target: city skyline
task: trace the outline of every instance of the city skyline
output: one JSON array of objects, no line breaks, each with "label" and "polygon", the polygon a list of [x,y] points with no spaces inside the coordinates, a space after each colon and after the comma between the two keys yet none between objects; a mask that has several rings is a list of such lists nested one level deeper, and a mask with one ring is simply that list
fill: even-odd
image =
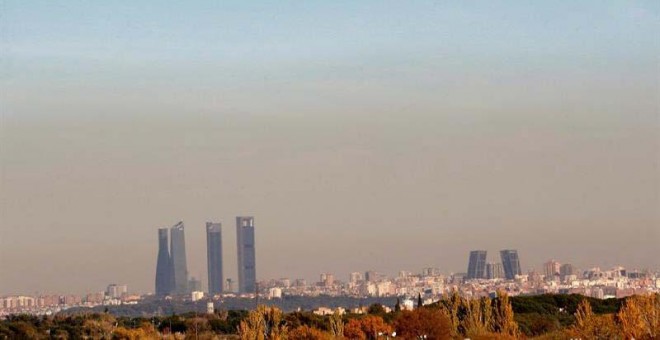
[{"label": "city skyline", "polygon": [[523,3],[507,1],[487,3],[422,1],[298,2],[213,2],[157,3],[153,1],[63,2],[4,0],[0,25],[0,278],[0,292],[33,293],[37,291],[84,292],[119,281],[140,292],[153,291],[158,249],[156,227],[183,220],[186,224],[185,242],[175,241],[177,264],[177,274],[208,282],[205,222],[224,222],[222,258],[224,278],[239,279],[234,216],[257,216],[257,278],[288,276],[317,280],[320,273],[335,273],[338,278],[360,269],[388,273],[436,266],[444,272],[465,272],[469,250],[482,249],[495,256],[503,249],[518,250],[523,272],[553,259],[582,268],[590,266],[658,269],[660,236],[660,110],[658,72],[659,58],[660,2],[647,0]]}]

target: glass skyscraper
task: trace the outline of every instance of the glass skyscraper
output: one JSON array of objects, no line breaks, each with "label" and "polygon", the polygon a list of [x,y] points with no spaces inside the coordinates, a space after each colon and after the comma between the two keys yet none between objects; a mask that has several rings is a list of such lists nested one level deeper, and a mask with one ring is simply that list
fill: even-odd
[{"label": "glass skyscraper", "polygon": [[520,275],[522,274],[518,255],[517,250],[512,250],[501,250],[500,254],[506,280],[514,280],[516,275]]},{"label": "glass skyscraper", "polygon": [[158,252],[156,273],[155,282],[155,287],[156,295],[161,296],[169,295],[172,290],[172,274],[171,270],[172,264],[169,250],[168,237],[168,228],[158,228]]},{"label": "glass skyscraper", "polygon": [[486,278],[485,273],[486,265],[487,251],[483,250],[478,250],[474,251],[471,251],[469,257],[469,261],[467,273],[467,279],[479,279]]},{"label": "glass skyscraper", "polygon": [[188,294],[188,277],[186,255],[184,229],[184,225],[182,221],[180,221],[172,227],[170,232],[171,240],[171,246],[170,246],[172,262],[173,284],[173,292],[177,294]]},{"label": "glass skyscraper", "polygon": [[210,295],[218,294],[223,291],[223,284],[224,282],[223,275],[222,246],[221,223],[206,222],[207,248],[207,256],[208,278],[208,291]]},{"label": "glass skyscraper", "polygon": [[256,289],[256,267],[255,244],[254,217],[237,217],[236,220],[237,242],[238,274],[239,293],[254,293]]}]

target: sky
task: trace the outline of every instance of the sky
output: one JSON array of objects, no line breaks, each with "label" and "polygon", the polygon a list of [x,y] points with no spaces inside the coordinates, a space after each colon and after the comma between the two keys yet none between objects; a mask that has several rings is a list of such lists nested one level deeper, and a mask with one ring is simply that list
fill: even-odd
[{"label": "sky", "polygon": [[110,283],[126,283],[133,292],[153,292],[157,250],[157,229],[185,221],[189,273],[206,283],[205,221],[223,222],[225,277],[236,278],[235,215],[255,216],[258,280],[285,277],[316,280],[323,271],[345,280],[352,271],[374,270],[388,274],[436,266],[446,273],[466,271],[469,250],[488,249],[488,262],[497,262],[499,249],[518,249],[523,270],[539,269],[550,258],[582,268],[620,266],[660,270],[660,3],[653,1],[490,1],[225,1],[0,1],[0,294],[97,292]]}]

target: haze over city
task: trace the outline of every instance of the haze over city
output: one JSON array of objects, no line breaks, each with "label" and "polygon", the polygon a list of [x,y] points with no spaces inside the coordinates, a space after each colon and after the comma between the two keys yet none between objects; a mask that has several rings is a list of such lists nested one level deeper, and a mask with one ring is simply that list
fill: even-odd
[{"label": "haze over city", "polygon": [[157,229],[185,221],[188,273],[206,281],[206,221],[223,222],[225,277],[236,279],[235,216],[255,216],[258,279],[285,277],[315,279],[324,271],[345,279],[352,271],[374,270],[387,273],[433,266],[447,273],[465,271],[469,250],[518,249],[523,272],[552,258],[582,267],[623,265],[632,268],[659,270],[660,218],[660,4],[649,1],[562,3],[531,6],[506,2],[485,4],[422,2],[299,3],[287,2],[260,4],[197,2],[193,5],[119,1],[111,3],[24,1],[6,1],[0,4],[0,80],[0,293],[88,292],[118,281],[139,292],[153,291],[157,251]]}]

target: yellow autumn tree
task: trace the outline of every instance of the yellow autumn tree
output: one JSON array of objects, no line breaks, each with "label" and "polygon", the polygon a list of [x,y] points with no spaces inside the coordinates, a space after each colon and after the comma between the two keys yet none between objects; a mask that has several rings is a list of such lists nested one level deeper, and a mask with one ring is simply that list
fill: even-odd
[{"label": "yellow autumn tree", "polygon": [[617,319],[621,327],[621,331],[626,339],[656,339],[660,337],[660,294],[642,296],[635,296],[628,298],[623,306],[617,315]]},{"label": "yellow autumn tree", "polygon": [[449,321],[450,331],[451,338],[455,338],[459,337],[459,328],[461,321],[459,318],[459,311],[463,302],[463,300],[459,294],[457,290],[453,290],[449,295],[442,306],[442,310],[445,315]]},{"label": "yellow autumn tree", "polygon": [[488,298],[484,298],[480,299],[463,299],[463,307],[465,311],[465,315],[461,321],[461,327],[463,330],[465,336],[469,338],[473,338],[477,336],[488,334],[491,330],[492,316],[492,311],[491,300]]},{"label": "yellow autumn tree", "polygon": [[588,300],[584,299],[580,303],[575,314],[576,321],[574,325],[568,330],[568,334],[572,337],[576,338],[600,340],[621,339],[621,333],[615,323],[613,315],[595,315]]},{"label": "yellow autumn tree", "polygon": [[517,323],[515,322],[514,317],[513,309],[508,295],[505,291],[499,290],[497,293],[497,298],[495,308],[493,315],[492,329],[496,332],[508,337],[516,338],[520,336],[520,331]]},{"label": "yellow autumn tree", "polygon": [[334,338],[343,338],[344,334],[344,322],[342,316],[339,312],[340,311],[335,311],[331,317],[330,315],[330,329],[332,334]]},{"label": "yellow autumn tree", "polygon": [[287,328],[285,324],[282,311],[275,307],[259,305],[256,310],[250,311],[246,319],[242,321],[239,326],[239,335],[242,340],[281,340],[287,338]]}]

